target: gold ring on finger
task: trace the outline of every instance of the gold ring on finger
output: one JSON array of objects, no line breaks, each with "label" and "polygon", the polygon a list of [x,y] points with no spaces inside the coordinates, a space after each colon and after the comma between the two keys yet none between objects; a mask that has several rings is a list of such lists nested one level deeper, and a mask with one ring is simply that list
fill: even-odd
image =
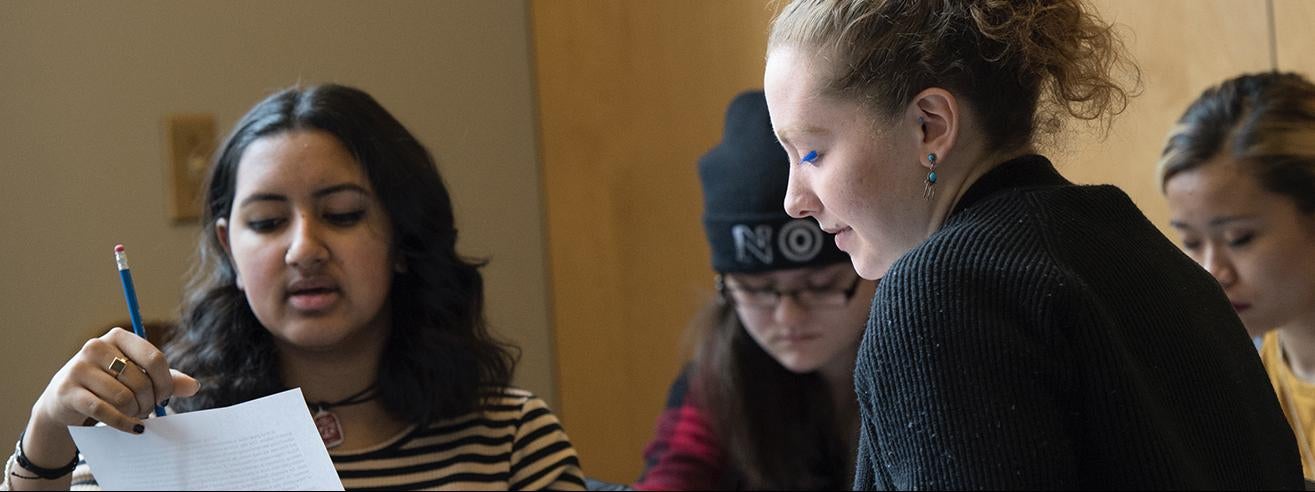
[{"label": "gold ring on finger", "polygon": [[110,373],[117,379],[123,372],[127,366],[127,359],[120,357],[115,357],[107,367]]}]

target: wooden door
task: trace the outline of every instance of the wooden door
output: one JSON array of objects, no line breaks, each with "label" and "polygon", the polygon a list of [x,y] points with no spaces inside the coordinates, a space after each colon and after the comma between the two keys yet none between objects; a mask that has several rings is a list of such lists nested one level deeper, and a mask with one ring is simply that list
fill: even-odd
[{"label": "wooden door", "polygon": [[765,44],[771,12],[763,1],[666,0],[655,2],[627,2],[607,0],[533,0],[531,6],[550,273],[551,308],[555,334],[559,413],[590,477],[619,482],[632,482],[642,469],[642,448],[651,435],[667,389],[684,360],[680,339],[694,310],[711,294],[712,274],[700,219],[702,205],[695,160],[719,140],[726,104],[740,91],[761,86]]}]

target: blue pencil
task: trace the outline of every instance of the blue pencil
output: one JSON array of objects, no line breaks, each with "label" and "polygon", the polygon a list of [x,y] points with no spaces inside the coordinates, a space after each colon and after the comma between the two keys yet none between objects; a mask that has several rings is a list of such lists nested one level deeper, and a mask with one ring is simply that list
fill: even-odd
[{"label": "blue pencil", "polygon": [[[134,333],[145,340],[147,336],[140,314],[138,301],[127,261],[125,249],[121,243],[115,246],[115,257]],[[165,409],[157,404],[154,410],[156,416],[165,416]]]}]

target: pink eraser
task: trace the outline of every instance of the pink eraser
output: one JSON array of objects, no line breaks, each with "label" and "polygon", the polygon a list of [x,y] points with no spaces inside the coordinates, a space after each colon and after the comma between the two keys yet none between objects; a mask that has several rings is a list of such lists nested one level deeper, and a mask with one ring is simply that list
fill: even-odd
[{"label": "pink eraser", "polygon": [[116,244],[114,250],[116,253],[120,253],[124,252],[125,248],[122,244]]}]

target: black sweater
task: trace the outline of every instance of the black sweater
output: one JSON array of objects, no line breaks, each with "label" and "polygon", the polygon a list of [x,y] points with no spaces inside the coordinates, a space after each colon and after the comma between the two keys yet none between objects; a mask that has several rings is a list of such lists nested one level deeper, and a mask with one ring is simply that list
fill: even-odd
[{"label": "black sweater", "polygon": [[1112,186],[1075,186],[1061,177],[1044,157],[1027,155],[990,171],[969,189],[942,228],[895,263],[880,284],[856,364],[855,380],[862,420],[855,486],[859,489],[983,489],[1302,488],[1302,472],[1296,445],[1252,344],[1217,283],[1156,230],[1123,192]]}]

